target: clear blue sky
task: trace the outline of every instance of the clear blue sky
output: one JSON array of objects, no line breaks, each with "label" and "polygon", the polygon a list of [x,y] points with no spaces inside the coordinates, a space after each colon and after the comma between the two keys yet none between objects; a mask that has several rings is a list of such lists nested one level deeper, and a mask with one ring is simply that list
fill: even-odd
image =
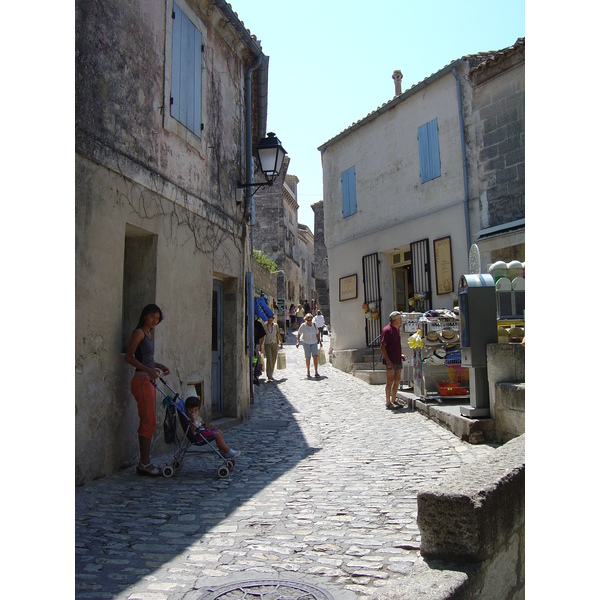
[{"label": "clear blue sky", "polygon": [[449,0],[374,0],[370,2],[350,0],[230,0],[231,6],[245,25],[262,43],[263,52],[270,57],[269,68],[268,129],[276,133],[290,156],[289,173],[298,176],[299,220],[314,230],[313,212],[309,205],[322,199],[322,173],[320,155],[316,148],[392,98],[394,94],[393,71],[399,68],[403,74],[403,90],[406,90],[454,60],[468,54],[505,48],[525,35],[525,0],[464,0],[460,2]]}]

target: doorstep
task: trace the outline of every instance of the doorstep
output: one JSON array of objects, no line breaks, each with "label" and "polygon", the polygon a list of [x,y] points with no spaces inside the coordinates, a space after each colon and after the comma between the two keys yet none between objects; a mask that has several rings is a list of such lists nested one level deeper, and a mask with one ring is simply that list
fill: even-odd
[{"label": "doorstep", "polygon": [[464,417],[461,413],[461,407],[470,406],[464,399],[457,399],[453,401],[451,397],[445,397],[441,404],[439,398],[433,399],[425,399],[405,390],[399,390],[397,395],[408,407],[421,413],[448,429],[462,440],[475,444],[495,440],[495,426],[493,418],[485,418],[475,419]]}]

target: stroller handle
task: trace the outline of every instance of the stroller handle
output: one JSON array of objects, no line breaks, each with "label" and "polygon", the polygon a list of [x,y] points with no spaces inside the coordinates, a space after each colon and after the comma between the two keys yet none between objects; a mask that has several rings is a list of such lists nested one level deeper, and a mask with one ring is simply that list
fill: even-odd
[{"label": "stroller handle", "polygon": [[[179,395],[165,380],[162,376],[159,376],[158,378],[164,386],[168,388],[175,396],[175,397],[179,397]],[[152,385],[166,396],[166,395],[162,389],[158,387],[155,381],[151,380]]]}]

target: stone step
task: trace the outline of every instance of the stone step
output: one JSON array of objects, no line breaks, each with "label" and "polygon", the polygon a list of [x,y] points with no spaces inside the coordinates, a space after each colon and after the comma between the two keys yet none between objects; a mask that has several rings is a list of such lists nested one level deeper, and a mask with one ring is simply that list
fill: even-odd
[{"label": "stone step", "polygon": [[[369,354],[364,353],[362,357],[362,361],[366,363],[372,363],[373,361],[373,355],[369,353]],[[381,354],[379,351],[375,353],[374,361],[376,362],[381,359]]]},{"label": "stone step", "polygon": [[[372,370],[373,368],[372,362],[370,361],[371,362],[353,363],[353,371],[356,370],[356,371],[361,370],[361,371],[366,370]],[[375,370],[385,370],[385,364],[384,366],[382,362],[379,362],[379,363],[375,365]]]},{"label": "stone step", "polygon": [[372,385],[381,385],[386,383],[386,374],[384,370],[366,370],[361,369],[353,371],[353,375],[357,378],[362,380]]}]

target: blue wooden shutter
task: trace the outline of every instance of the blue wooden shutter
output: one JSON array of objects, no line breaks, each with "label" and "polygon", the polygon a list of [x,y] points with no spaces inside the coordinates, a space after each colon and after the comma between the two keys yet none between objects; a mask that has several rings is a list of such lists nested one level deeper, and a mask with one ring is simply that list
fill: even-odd
[{"label": "blue wooden shutter", "polygon": [[171,115],[198,136],[200,136],[201,126],[201,66],[202,36],[200,32],[178,6],[174,2],[173,8],[172,62],[171,85]]},{"label": "blue wooden shutter", "polygon": [[423,183],[437,177],[441,176],[441,167],[439,146],[437,118],[418,128],[418,138],[421,176],[421,183]]},{"label": "blue wooden shutter", "polygon": [[355,172],[355,167],[353,166],[342,173],[342,189],[343,211],[343,216],[346,217],[356,213],[357,211],[356,183]]}]

